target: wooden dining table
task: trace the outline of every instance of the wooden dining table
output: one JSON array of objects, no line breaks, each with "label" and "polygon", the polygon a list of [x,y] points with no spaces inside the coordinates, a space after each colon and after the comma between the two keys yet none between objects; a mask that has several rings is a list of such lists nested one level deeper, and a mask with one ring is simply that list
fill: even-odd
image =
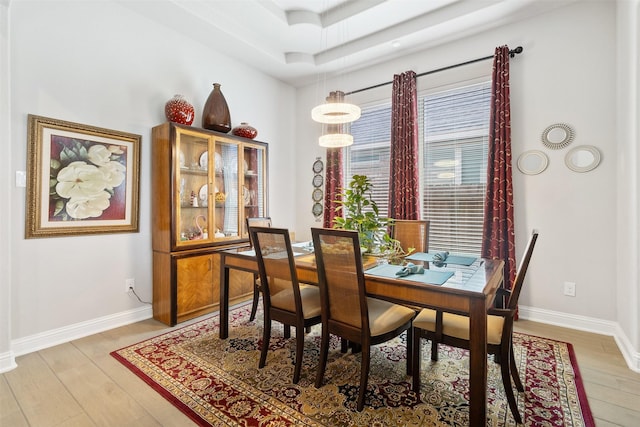
[{"label": "wooden dining table", "polygon": [[[426,268],[446,272],[453,272],[452,276],[441,285],[418,282],[399,277],[382,277],[367,273],[367,269],[377,265],[377,259],[364,257],[363,262],[365,270],[366,295],[399,303],[466,315],[470,317],[470,421],[471,425],[486,425],[487,380],[487,311],[493,304],[497,290],[503,282],[504,261],[477,258],[470,266],[448,264],[442,267],[435,267],[433,263],[425,263]],[[259,272],[255,252],[249,248],[236,248],[221,252],[220,277],[220,324],[219,335],[221,339],[227,339],[229,332],[229,271],[233,269],[255,273]],[[294,247],[296,268],[300,283],[317,284],[318,280],[314,255],[304,245]]]}]

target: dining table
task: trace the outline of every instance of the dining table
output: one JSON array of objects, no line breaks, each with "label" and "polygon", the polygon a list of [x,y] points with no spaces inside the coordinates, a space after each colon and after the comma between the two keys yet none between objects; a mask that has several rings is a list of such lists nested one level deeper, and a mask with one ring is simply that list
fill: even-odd
[{"label": "dining table", "polygon": [[[424,261],[428,258],[418,256],[410,263],[423,266],[425,274],[400,277],[394,273],[402,266],[394,266],[381,262],[381,258],[364,255],[363,260],[366,292],[369,296],[415,307],[422,307],[465,315],[470,318],[469,412],[471,425],[486,425],[487,395],[487,310],[493,305],[496,293],[503,282],[504,261],[491,259],[458,257],[464,261],[457,265],[451,262],[439,263]],[[246,247],[221,251],[220,278],[220,320],[219,335],[222,340],[229,336],[229,273],[231,269],[254,273],[258,273],[258,267],[255,251]],[[299,243],[292,246],[298,278],[300,283],[317,284],[318,278],[314,256],[310,243]]]}]

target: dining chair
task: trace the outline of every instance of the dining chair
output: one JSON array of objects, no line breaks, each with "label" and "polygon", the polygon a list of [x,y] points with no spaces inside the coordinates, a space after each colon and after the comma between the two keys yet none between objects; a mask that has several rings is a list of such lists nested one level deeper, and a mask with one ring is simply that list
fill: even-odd
[{"label": "dining chair", "polygon": [[300,286],[297,275],[288,229],[265,227],[250,227],[250,231],[256,252],[261,283],[264,311],[263,340],[259,364],[259,368],[265,367],[271,332],[271,324],[273,320],[283,323],[285,327],[292,326],[296,328],[296,353],[293,383],[298,383],[300,377],[304,347],[305,328],[321,323],[321,312],[320,293],[318,288],[310,285]]},{"label": "dining chair", "polygon": [[[487,348],[488,354],[493,354],[495,362],[500,364],[502,380],[509,406],[516,422],[520,424],[522,420],[512,387],[511,377],[520,393],[525,390],[518,373],[513,352],[513,324],[517,310],[518,301],[525,277],[538,236],[538,232],[534,230],[531,235],[516,275],[515,281],[511,290],[498,288],[498,296],[502,295],[508,298],[506,308],[489,308],[487,319]],[[420,390],[420,374],[421,350],[420,341],[422,337],[432,341],[431,360],[438,361],[438,343],[469,350],[469,317],[448,313],[444,313],[429,309],[423,309],[413,321],[413,390],[418,394]]]},{"label": "dining chair", "polygon": [[363,410],[370,366],[371,346],[385,342],[407,331],[407,373],[411,368],[411,335],[410,331],[415,311],[406,307],[386,301],[366,296],[363,266],[358,235],[356,231],[332,229],[311,228],[312,236],[315,251],[322,310],[322,331],[320,357],[315,385],[318,389],[322,385],[327,362],[330,333],[361,347],[361,361],[360,386],[357,401],[357,411]]},{"label": "dining chair", "polygon": [[[247,217],[246,222],[247,230],[249,234],[249,241],[250,247],[254,247],[250,231],[250,228],[254,226],[259,227],[271,227],[272,225],[270,217]],[[260,281],[259,274],[254,274],[253,281],[253,295],[252,306],[250,316],[250,321],[254,321],[256,314],[259,300],[260,292]]]},{"label": "dining chair", "polygon": [[428,252],[429,240],[429,228],[430,222],[427,220],[411,220],[393,219],[391,226],[390,235],[392,238],[400,242],[401,248],[407,253],[411,247],[416,252]]}]

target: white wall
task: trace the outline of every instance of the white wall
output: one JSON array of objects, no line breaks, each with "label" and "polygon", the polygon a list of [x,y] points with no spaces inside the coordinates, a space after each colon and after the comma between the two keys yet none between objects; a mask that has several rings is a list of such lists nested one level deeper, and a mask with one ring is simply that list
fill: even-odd
[{"label": "white wall", "polygon": [[[294,223],[296,214],[288,208],[295,187],[287,170],[294,160],[292,116],[295,104],[294,89],[254,69],[223,56],[167,27],[158,25],[116,2],[18,1],[9,4],[10,38],[10,135],[0,134],[4,153],[10,155],[10,162],[1,172],[12,177],[16,170],[26,170],[27,113],[129,132],[142,135],[141,160],[140,232],[111,235],[25,239],[25,188],[15,188],[12,178],[3,207],[12,207],[8,225],[2,222],[2,242],[10,241],[11,283],[2,282],[2,296],[10,296],[10,314],[2,313],[0,341],[8,333],[13,344],[13,351],[18,354],[56,341],[48,334],[68,338],[61,330],[76,328],[81,335],[87,324],[96,321],[108,326],[150,316],[151,310],[123,291],[125,278],[135,278],[137,290],[142,299],[150,301],[152,295],[150,174],[151,128],[165,121],[163,103],[179,92],[194,104],[196,111],[194,126],[200,126],[202,109],[214,82],[219,82],[230,108],[233,126],[245,120],[259,129],[258,139],[269,143],[270,191],[269,197],[270,213],[284,223]],[[1,18],[7,15],[3,4]]]},{"label": "white wall", "polygon": [[[543,150],[550,159],[548,170],[537,176],[522,175],[514,166],[514,195],[517,253],[519,258],[531,231],[535,227],[541,232],[521,298],[521,315],[538,320],[628,337],[632,344],[625,351],[638,361],[637,320],[638,293],[637,271],[637,227],[631,239],[622,233],[616,236],[617,222],[622,219],[637,224],[637,206],[633,205],[636,218],[627,218],[627,211],[616,212],[617,197],[627,199],[628,191],[617,194],[619,159],[628,159],[619,149],[632,149],[636,158],[625,176],[635,177],[633,188],[637,188],[637,134],[633,140],[629,131],[617,138],[617,111],[616,2],[582,1],[518,23],[505,26],[346,75],[325,84],[326,91],[339,89],[347,92],[391,80],[393,75],[410,69],[419,73],[493,54],[495,47],[506,44],[511,48],[522,46],[525,52],[510,61],[513,166],[520,154],[531,149]],[[602,153],[602,161],[598,168],[588,173],[574,173],[563,164],[567,149],[554,151],[545,148],[540,141],[541,132],[552,123],[569,123],[577,134],[572,145],[596,145]],[[297,194],[299,200],[307,200],[311,192],[311,163],[314,157],[323,153],[316,143],[318,128],[312,124],[308,111],[322,101],[324,95],[318,95],[318,84],[298,90],[298,140],[316,146],[299,159],[298,182],[302,183]],[[492,60],[417,79],[419,88],[443,86],[450,80],[474,79],[483,75],[490,77]],[[629,243],[635,250],[636,257],[624,265],[636,269],[635,281],[617,286],[619,259]],[[300,234],[314,224],[309,204],[299,207],[297,229]],[[383,89],[354,95],[351,99],[361,105],[384,96],[389,97],[390,85]],[[576,297],[563,296],[564,281],[576,282]],[[621,306],[625,315],[622,332],[617,331]],[[628,124],[637,132],[637,114],[635,109],[635,120],[627,116]],[[628,50],[638,49],[636,40]],[[625,209],[630,205],[624,202],[618,208]],[[637,6],[634,15],[637,23]]]},{"label": "white wall", "polygon": [[[298,238],[309,238],[309,227],[320,225],[311,214],[311,164],[325,152],[317,144],[319,125],[311,121],[309,111],[333,89],[352,90],[391,80],[393,75],[410,69],[419,73],[493,53],[496,45],[523,46],[525,52],[511,61],[513,159],[528,149],[543,149],[551,158],[547,171],[537,176],[524,176],[514,170],[517,251],[519,255],[532,227],[541,232],[521,301],[523,316],[588,328],[608,333],[618,324],[626,353],[637,365],[640,338],[638,330],[638,183],[637,120],[638,89],[616,105],[616,6],[613,2],[583,1],[545,15],[397,59],[321,84],[296,90],[204,47],[169,27],[160,26],[116,2],[11,1],[0,0],[0,80],[0,142],[6,157],[0,159],[0,194],[11,209],[0,210],[0,301],[0,322],[0,372],[10,364],[11,356],[69,337],[69,333],[93,332],[88,324],[107,325],[149,315],[149,309],[122,292],[124,278],[133,276],[142,299],[151,299],[150,174],[150,128],[164,120],[163,103],[176,93],[183,93],[196,107],[196,125],[200,123],[200,112],[214,82],[221,82],[235,124],[246,120],[259,129],[258,139],[270,142],[270,212],[277,224],[294,225]],[[26,129],[28,113],[142,134],[140,233],[24,240],[25,190],[14,186],[14,171],[26,169]],[[543,128],[557,122],[570,123],[576,131],[575,145],[594,144],[603,152],[601,167],[587,174],[572,173],[562,164],[565,151],[546,151],[539,142]],[[446,85],[448,80],[472,79],[490,74],[491,61],[420,79],[419,88]],[[619,16],[631,17],[618,36],[638,35],[638,0],[625,1]],[[638,80],[638,40],[623,45],[636,56],[621,64],[632,72],[620,73],[623,77]],[[359,94],[353,99],[363,106],[391,90],[387,87]],[[563,281],[577,282],[576,298],[562,296]],[[634,181],[625,187],[618,183],[630,179]],[[617,91],[626,92],[624,80]]]},{"label": "white wall", "polygon": [[617,206],[618,225],[617,229],[618,247],[616,268],[618,272],[617,289],[617,315],[621,331],[617,340],[629,365],[640,371],[640,286],[640,228],[638,223],[640,219],[640,177],[638,173],[640,169],[640,151],[637,147],[640,143],[640,87],[638,83],[640,79],[640,0],[620,1],[617,14],[618,24],[618,84],[617,88],[618,100],[618,128],[617,139],[620,145],[616,166],[618,171]]},{"label": "white wall", "polygon": [[[9,63],[9,23],[8,0],[1,0],[0,5],[0,144],[2,144],[4,155],[0,157],[0,200],[9,200],[11,192],[10,185],[12,173],[11,168],[11,158],[12,146],[4,141],[10,141],[10,109],[9,98],[10,94]],[[10,316],[11,288],[11,242],[9,238],[11,227],[11,209],[0,209],[0,326],[0,341],[0,372],[14,368],[15,364],[11,348],[11,339],[10,330],[11,320]]]}]

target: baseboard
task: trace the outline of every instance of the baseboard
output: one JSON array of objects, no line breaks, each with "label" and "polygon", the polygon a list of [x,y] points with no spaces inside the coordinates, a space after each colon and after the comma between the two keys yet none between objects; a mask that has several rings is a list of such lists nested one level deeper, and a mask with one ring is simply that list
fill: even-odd
[{"label": "baseboard", "polygon": [[519,318],[537,322],[604,335],[612,336],[616,342],[629,368],[636,372],[640,372],[640,354],[633,347],[630,341],[617,322],[576,315],[524,306],[519,306]]},{"label": "baseboard", "polygon": [[[13,340],[11,344],[11,351],[0,354],[0,373],[6,372],[16,367],[15,357],[67,342],[111,329],[151,318],[152,314],[151,306],[139,308],[99,318],[19,339]],[[617,322],[609,321],[530,307],[519,306],[519,314],[522,319],[605,335],[613,336],[629,368],[636,372],[640,372],[640,353],[635,350],[628,338]]]},{"label": "baseboard", "polygon": [[7,372],[17,367],[17,365],[15,362],[15,354],[11,351],[0,354],[0,374]]},{"label": "baseboard", "polygon": [[614,337],[616,342],[622,353],[625,360],[630,368],[636,372],[640,374],[640,352],[636,351],[633,347],[625,333],[618,326],[618,330]]},{"label": "baseboard", "polygon": [[16,357],[84,337],[129,324],[148,319],[152,317],[152,308],[148,306],[138,308],[102,317],[52,330],[11,341],[11,349],[14,357]]}]

